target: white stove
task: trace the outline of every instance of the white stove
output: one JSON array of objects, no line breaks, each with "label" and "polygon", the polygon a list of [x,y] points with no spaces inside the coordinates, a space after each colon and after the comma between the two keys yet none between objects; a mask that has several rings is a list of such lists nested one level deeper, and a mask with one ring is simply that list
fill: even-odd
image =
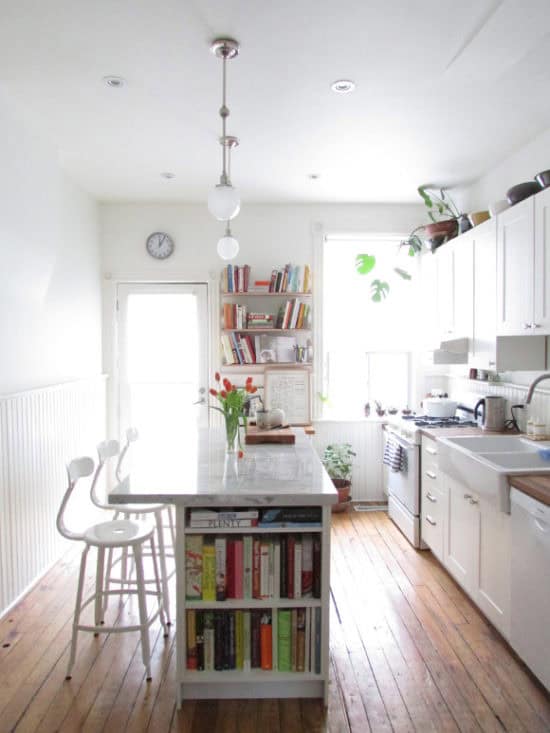
[{"label": "white stove", "polygon": [[417,414],[413,415],[389,416],[388,422],[385,426],[385,444],[390,443],[393,450],[404,456],[402,461],[394,461],[394,466],[400,464],[397,470],[388,465],[388,478],[387,483],[389,516],[413,545],[418,548],[425,548],[420,535],[420,456],[421,430],[470,427],[478,425],[470,419],[459,415],[447,418],[434,418]]}]

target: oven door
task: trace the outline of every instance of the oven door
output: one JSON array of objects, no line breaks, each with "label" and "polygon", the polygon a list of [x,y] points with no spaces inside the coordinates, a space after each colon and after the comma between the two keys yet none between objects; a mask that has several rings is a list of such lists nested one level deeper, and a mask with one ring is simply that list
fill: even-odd
[{"label": "oven door", "polygon": [[389,495],[400,502],[407,511],[414,516],[419,516],[420,510],[419,469],[419,457],[420,449],[418,445],[408,441],[388,430],[386,439],[395,441],[406,451],[407,457],[407,464],[404,470],[396,471],[388,470],[388,485]]}]

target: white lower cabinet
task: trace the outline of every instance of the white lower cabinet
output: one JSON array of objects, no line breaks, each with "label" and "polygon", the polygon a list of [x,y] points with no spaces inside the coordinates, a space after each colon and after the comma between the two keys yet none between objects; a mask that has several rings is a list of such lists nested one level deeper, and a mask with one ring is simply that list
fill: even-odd
[{"label": "white lower cabinet", "polygon": [[[510,635],[511,597],[511,525],[510,516],[437,469],[437,465],[432,457],[431,464],[423,460],[422,477],[422,539],[448,570],[491,622],[507,639]],[[426,473],[437,475],[437,481]]]},{"label": "white lower cabinet", "polygon": [[475,600],[478,605],[488,618],[500,631],[508,639],[510,635],[511,597],[511,516],[500,511],[486,501],[480,500],[479,505],[479,542],[478,563],[476,573],[477,586]]},{"label": "white lower cabinet", "polygon": [[473,598],[476,584],[475,576],[477,561],[479,526],[478,498],[456,481],[445,476],[445,481],[448,491],[448,510],[446,526],[446,535],[444,564],[451,573]]}]

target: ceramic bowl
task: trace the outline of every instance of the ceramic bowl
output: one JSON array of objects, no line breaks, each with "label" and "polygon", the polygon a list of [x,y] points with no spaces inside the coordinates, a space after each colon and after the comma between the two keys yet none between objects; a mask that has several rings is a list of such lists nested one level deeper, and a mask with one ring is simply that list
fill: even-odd
[{"label": "ceramic bowl", "polygon": [[509,201],[504,200],[499,200],[494,202],[489,206],[489,210],[491,217],[494,217],[503,211],[510,207]]},{"label": "ceramic bowl", "polygon": [[541,190],[540,185],[534,181],[523,182],[512,187],[507,191],[506,196],[508,201],[512,206],[533,195]]},{"label": "ceramic bowl", "polygon": [[489,219],[489,211],[485,210],[484,211],[474,212],[469,214],[468,217],[471,223],[474,227],[480,224]]},{"label": "ceramic bowl", "polygon": [[550,170],[547,170],[537,174],[534,178],[541,188],[545,188],[550,186]]}]

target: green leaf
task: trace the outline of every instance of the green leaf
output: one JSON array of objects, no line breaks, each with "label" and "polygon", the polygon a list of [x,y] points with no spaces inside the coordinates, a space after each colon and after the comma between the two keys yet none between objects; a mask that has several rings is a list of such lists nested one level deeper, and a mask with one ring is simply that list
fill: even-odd
[{"label": "green leaf", "polygon": [[386,297],[388,293],[390,288],[387,282],[376,279],[371,282],[371,290],[372,294],[371,299],[375,302],[381,302],[382,299]]},{"label": "green leaf", "polygon": [[427,208],[432,208],[433,204],[433,203],[429,195],[427,194],[425,189],[422,186],[417,189],[419,194],[422,198]]},{"label": "green leaf", "polygon": [[410,274],[405,270],[401,268],[396,267],[395,269],[394,267],[394,272],[399,275],[402,279],[407,280],[411,280],[412,278]]},{"label": "green leaf", "polygon": [[376,264],[376,259],[374,256],[366,254],[357,255],[355,264],[357,272],[362,275],[367,274],[373,270]]}]

